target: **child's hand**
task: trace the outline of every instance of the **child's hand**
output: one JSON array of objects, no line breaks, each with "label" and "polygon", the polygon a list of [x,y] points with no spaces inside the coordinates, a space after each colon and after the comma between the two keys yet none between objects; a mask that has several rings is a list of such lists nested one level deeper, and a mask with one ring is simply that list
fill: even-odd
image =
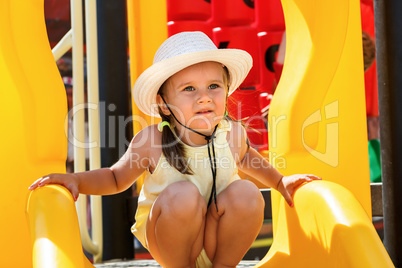
[{"label": "child's hand", "polygon": [[282,195],[285,199],[289,206],[293,207],[293,195],[297,188],[303,184],[303,183],[310,182],[313,180],[320,180],[322,179],[314,175],[306,174],[295,174],[297,175],[285,176],[280,180],[278,184],[277,189]]},{"label": "child's hand", "polygon": [[77,200],[79,194],[78,183],[78,178],[75,174],[71,173],[67,174],[51,174],[44,176],[37,180],[27,189],[32,190],[33,190],[39,187],[43,186],[47,184],[58,184],[63,186],[67,188],[71,193],[75,201]]}]

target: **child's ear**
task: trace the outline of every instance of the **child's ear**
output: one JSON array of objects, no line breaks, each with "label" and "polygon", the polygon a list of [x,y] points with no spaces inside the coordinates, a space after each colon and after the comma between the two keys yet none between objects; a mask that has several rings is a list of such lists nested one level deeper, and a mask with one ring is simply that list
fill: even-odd
[{"label": "child's ear", "polygon": [[171,114],[169,110],[166,105],[162,99],[162,98],[159,94],[156,96],[156,100],[158,105],[163,113],[163,114],[168,115],[170,115]]}]

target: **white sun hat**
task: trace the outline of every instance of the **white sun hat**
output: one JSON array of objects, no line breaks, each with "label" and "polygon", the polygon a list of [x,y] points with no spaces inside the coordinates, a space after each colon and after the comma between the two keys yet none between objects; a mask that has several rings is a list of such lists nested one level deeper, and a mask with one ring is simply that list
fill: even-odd
[{"label": "white sun hat", "polygon": [[212,61],[221,63],[226,66],[229,72],[229,94],[239,87],[246,77],[252,66],[252,57],[246,51],[237,49],[218,49],[209,37],[202,32],[182,32],[168,38],[159,48],[154,57],[153,64],[140,75],[136,81],[133,87],[132,93],[134,101],[138,108],[144,113],[151,116],[160,117],[158,111],[158,107],[156,103],[156,95],[163,83],[171,76],[187,67],[201,62]]}]

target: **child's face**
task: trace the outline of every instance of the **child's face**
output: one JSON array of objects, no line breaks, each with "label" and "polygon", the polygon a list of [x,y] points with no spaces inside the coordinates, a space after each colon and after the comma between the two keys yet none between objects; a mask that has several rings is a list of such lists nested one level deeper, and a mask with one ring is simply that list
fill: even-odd
[{"label": "child's face", "polygon": [[[227,92],[227,78],[224,70],[222,64],[215,62],[203,62],[188,67],[170,77],[166,82],[163,91],[164,97],[170,108],[181,123],[193,129],[209,134],[222,118],[225,112]],[[158,95],[158,101],[164,113],[168,115],[170,113],[164,105],[160,97]],[[181,126],[176,123],[176,127],[180,130]]]}]

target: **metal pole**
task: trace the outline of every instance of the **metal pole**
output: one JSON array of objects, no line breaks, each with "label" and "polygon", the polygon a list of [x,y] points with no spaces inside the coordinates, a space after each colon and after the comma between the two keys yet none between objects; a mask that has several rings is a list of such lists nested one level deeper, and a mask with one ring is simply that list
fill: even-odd
[{"label": "metal pole", "polygon": [[402,1],[396,0],[380,1],[382,0],[374,0],[375,25],[378,78],[379,104],[380,124],[381,124],[380,133],[382,168],[383,192],[384,234],[384,245],[396,267],[402,267],[402,198],[400,198],[402,190],[402,89],[402,18],[401,14],[402,8]]},{"label": "metal pole", "polygon": [[[115,163],[120,158],[127,148],[130,138],[126,131],[132,129],[129,125],[129,113],[130,93],[128,70],[127,39],[127,23],[126,0],[116,0],[112,1],[104,0],[97,0],[97,7],[99,81],[99,98],[101,102],[101,119],[100,123],[101,129],[101,163],[102,167],[109,167]],[[116,195],[102,197],[103,213],[103,260],[118,259],[134,259],[134,237],[130,230],[132,223],[128,216],[128,199],[133,196],[131,188],[124,192]]]},{"label": "metal pole", "polygon": [[[88,108],[89,140],[93,144],[89,149],[89,162],[90,170],[99,169],[101,165],[100,160],[100,141],[99,112],[99,99],[98,62],[97,27],[96,0],[85,0],[86,35],[87,53],[87,76]],[[102,196],[91,195],[90,200],[92,219],[91,225],[92,229],[92,243],[96,245],[98,250],[95,254],[91,252],[94,256],[94,262],[97,263],[102,261],[103,234],[102,223]]]}]

